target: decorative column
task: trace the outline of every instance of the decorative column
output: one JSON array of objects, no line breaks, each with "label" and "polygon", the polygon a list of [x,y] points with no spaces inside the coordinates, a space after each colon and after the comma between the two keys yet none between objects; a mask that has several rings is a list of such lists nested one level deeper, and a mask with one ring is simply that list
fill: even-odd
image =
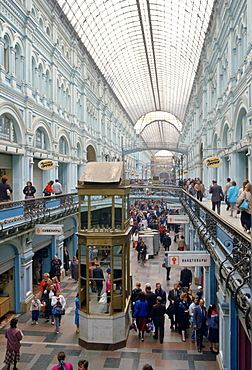
[{"label": "decorative column", "polygon": [[26,248],[24,251],[20,261],[21,262],[20,281],[20,288],[21,312],[26,312],[28,311],[28,307],[33,294],[33,270],[32,265],[33,261],[32,258],[34,254],[32,250],[32,244],[30,240],[29,240],[27,241],[26,242]]}]

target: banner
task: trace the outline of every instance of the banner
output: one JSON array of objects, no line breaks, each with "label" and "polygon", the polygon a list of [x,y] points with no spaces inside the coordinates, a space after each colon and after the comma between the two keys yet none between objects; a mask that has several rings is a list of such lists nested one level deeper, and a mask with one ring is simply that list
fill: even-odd
[{"label": "banner", "polygon": [[170,215],[172,216],[167,216],[167,221],[168,223],[183,224],[189,223],[189,216],[177,215]]}]

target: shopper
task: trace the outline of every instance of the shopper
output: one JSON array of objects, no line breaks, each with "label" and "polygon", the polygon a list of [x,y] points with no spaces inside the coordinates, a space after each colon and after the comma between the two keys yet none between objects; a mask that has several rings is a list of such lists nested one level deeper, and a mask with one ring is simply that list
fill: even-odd
[{"label": "shopper", "polygon": [[225,203],[226,201],[227,206],[226,210],[228,211],[230,207],[230,204],[228,199],[227,198],[227,194],[229,189],[232,185],[231,180],[230,178],[227,178],[227,183],[225,184],[224,191]]},{"label": "shopper", "polygon": [[14,364],[14,366],[13,370],[17,370],[16,366],[18,361],[20,361],[20,342],[23,338],[23,334],[22,331],[17,328],[17,324],[18,320],[14,317],[10,322],[10,328],[7,328],[5,332],[5,337],[7,340],[7,346],[5,358],[4,362],[7,364],[7,369],[9,370],[12,363]]},{"label": "shopper", "polygon": [[56,195],[62,194],[62,186],[58,179],[56,179],[52,186],[53,193]]},{"label": "shopper", "polygon": [[56,332],[58,335],[61,322],[61,318],[65,311],[65,307],[66,303],[65,299],[62,294],[61,296],[59,290],[56,290],[55,295],[56,296],[53,296],[51,300],[52,310],[52,314],[53,314],[56,325]]},{"label": "shopper", "polygon": [[208,324],[209,330],[208,339],[210,342],[210,350],[211,350],[216,353],[218,353],[218,351],[215,344],[219,342],[219,317],[217,311],[216,305],[215,304],[211,304],[208,310]]},{"label": "shopper", "polygon": [[37,295],[34,295],[34,297],[31,302],[30,309],[31,314],[32,312],[32,324],[38,324],[39,313],[41,308],[41,304],[40,300],[39,300]]},{"label": "shopper", "polygon": [[228,189],[227,198],[230,204],[231,209],[230,210],[230,214],[231,218],[234,214],[236,219],[237,217],[237,211],[236,204],[238,196],[239,189],[237,185],[236,187],[236,182],[234,181],[231,182],[232,186]]},{"label": "shopper", "polygon": [[180,279],[181,283],[182,281],[182,287],[189,287],[192,283],[192,274],[191,270],[190,270],[186,267],[185,266],[183,270],[181,270]]},{"label": "shopper", "polygon": [[148,303],[146,300],[145,292],[141,291],[138,295],[138,298],[135,305],[134,304],[133,318],[136,318],[136,322],[139,332],[139,339],[140,337],[143,343],[144,340],[144,332],[146,331],[146,327],[148,310]]},{"label": "shopper", "polygon": [[164,259],[164,263],[166,270],[166,280],[169,281],[170,279],[170,275],[171,267],[169,266],[168,257],[168,251],[166,251],[165,254]]},{"label": "shopper", "polygon": [[68,276],[69,266],[70,257],[69,259],[69,253],[66,246],[64,246],[63,249],[63,262],[66,276],[67,274]]},{"label": "shopper", "polygon": [[206,321],[207,319],[206,310],[204,306],[204,301],[205,300],[201,299],[198,306],[194,308],[193,323],[194,327],[196,331],[197,344],[198,352],[200,352],[202,351],[203,343],[202,345],[203,339],[203,335],[205,334],[206,330]]},{"label": "shopper", "polygon": [[51,196],[53,192],[52,186],[54,183],[54,182],[52,179],[51,182],[50,180],[43,191],[44,196]]},{"label": "shopper", "polygon": [[244,230],[245,231],[249,233],[250,232],[251,224],[252,204],[252,196],[251,192],[252,186],[249,182],[247,185],[246,183],[245,189],[240,195],[237,200],[237,202],[236,204],[239,210],[239,205],[240,207],[245,198],[246,199],[248,200],[248,209],[241,209],[241,223]]},{"label": "shopper", "polygon": [[164,317],[166,310],[165,304],[162,304],[162,299],[161,297],[157,297],[156,302],[155,306],[154,304],[153,306],[151,314],[151,317],[153,321],[155,329],[155,333],[153,337],[154,339],[158,339],[158,332],[159,334],[160,344],[164,343],[163,342],[164,336],[164,331],[165,317]]},{"label": "shopper", "polygon": [[76,332],[79,333],[79,293],[76,294],[75,303],[75,318]]},{"label": "shopper", "polygon": [[73,256],[73,260],[71,262],[71,266],[70,266],[72,278],[73,280],[74,278],[75,282],[76,284],[78,280],[78,261],[76,256]]},{"label": "shopper", "polygon": [[36,188],[33,186],[31,181],[27,181],[26,185],[23,190],[23,192],[25,195],[25,199],[35,198],[34,197],[36,196],[34,195],[36,192]]},{"label": "shopper", "polygon": [[88,369],[88,366],[89,364],[87,360],[79,360],[78,363],[78,370],[84,370]]},{"label": "shopper", "polygon": [[72,364],[68,362],[65,362],[66,354],[62,351],[63,352],[59,352],[57,356],[57,361],[58,359],[59,364],[54,366],[51,370],[74,370]]},{"label": "shopper", "polygon": [[187,299],[187,295],[186,293],[182,293],[180,297],[180,301],[178,305],[178,321],[179,333],[181,334],[181,338],[184,343],[186,340],[186,331],[189,327],[189,305]]},{"label": "shopper", "polygon": [[189,319],[191,323],[191,339],[194,344],[195,342],[195,331],[193,323],[193,319],[194,311],[195,307],[199,305],[199,300],[201,299],[197,296],[195,296],[192,303],[190,304],[189,309]]},{"label": "shopper", "polygon": [[12,192],[12,189],[9,184],[7,184],[8,177],[5,175],[3,176],[2,177],[2,183],[0,183],[0,202],[9,202],[10,200],[10,196]]},{"label": "shopper", "polygon": [[217,185],[217,180],[213,180],[212,183],[212,185],[210,185],[209,193],[212,194],[212,209],[214,212],[217,206],[217,213],[220,214],[221,201],[224,200],[224,195],[222,189],[223,188],[219,185]]}]

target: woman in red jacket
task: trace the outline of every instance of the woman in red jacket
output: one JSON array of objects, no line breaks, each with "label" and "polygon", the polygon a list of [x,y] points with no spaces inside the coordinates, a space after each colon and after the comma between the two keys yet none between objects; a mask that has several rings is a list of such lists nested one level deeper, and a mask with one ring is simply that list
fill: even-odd
[{"label": "woman in red jacket", "polygon": [[45,188],[43,192],[45,196],[51,196],[51,195],[53,192],[52,186],[54,183],[54,181],[52,180],[50,181],[49,181]]}]

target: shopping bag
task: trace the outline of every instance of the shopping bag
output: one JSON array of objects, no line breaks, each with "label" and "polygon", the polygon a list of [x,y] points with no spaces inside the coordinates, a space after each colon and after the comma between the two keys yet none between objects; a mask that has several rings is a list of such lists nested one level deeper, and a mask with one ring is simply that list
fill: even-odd
[{"label": "shopping bag", "polygon": [[155,327],[153,321],[150,321],[150,322],[146,324],[147,330],[147,332],[155,332]]},{"label": "shopping bag", "polygon": [[100,304],[106,304],[107,302],[107,294],[108,293],[104,292],[101,297],[99,301]]},{"label": "shopping bag", "polygon": [[137,327],[136,322],[137,321],[133,320],[131,326],[130,325],[130,330],[134,329],[137,333],[138,330]]}]

